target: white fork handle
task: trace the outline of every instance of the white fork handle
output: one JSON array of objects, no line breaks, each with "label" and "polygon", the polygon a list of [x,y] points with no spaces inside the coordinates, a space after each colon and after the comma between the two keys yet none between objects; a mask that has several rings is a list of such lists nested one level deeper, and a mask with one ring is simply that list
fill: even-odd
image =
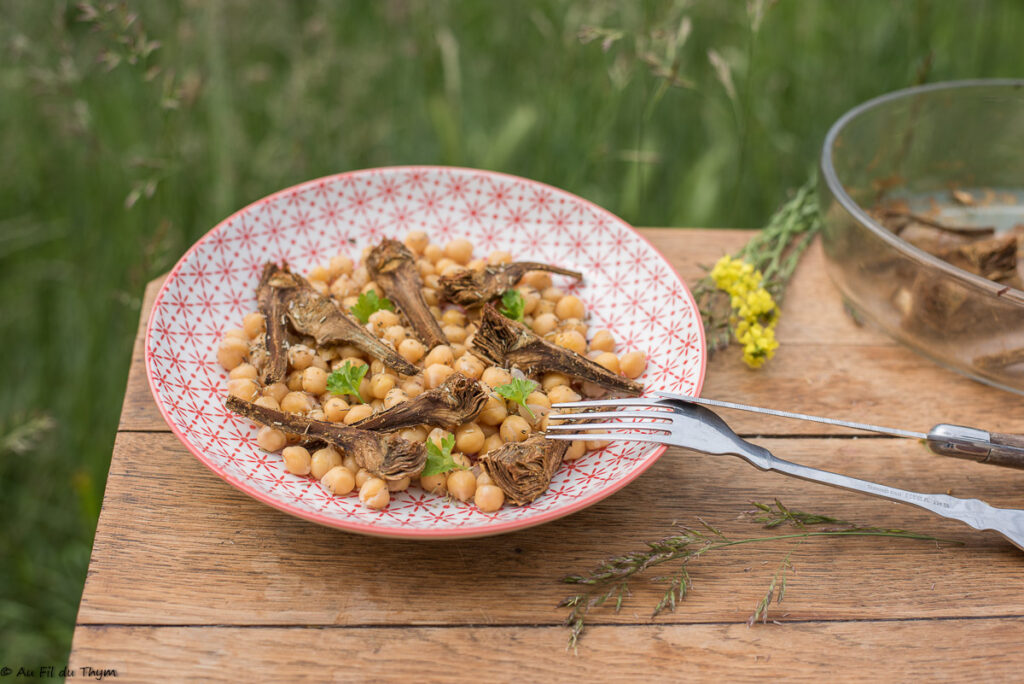
[{"label": "white fork handle", "polygon": [[760,469],[777,471],[795,477],[836,487],[860,492],[882,498],[913,505],[925,509],[943,517],[958,520],[978,530],[990,530],[999,533],[1020,549],[1024,550],[1024,511],[997,508],[977,499],[963,499],[943,494],[922,494],[817,469],[787,461],[776,457],[765,448],[746,442],[750,449],[750,453],[738,454]]}]

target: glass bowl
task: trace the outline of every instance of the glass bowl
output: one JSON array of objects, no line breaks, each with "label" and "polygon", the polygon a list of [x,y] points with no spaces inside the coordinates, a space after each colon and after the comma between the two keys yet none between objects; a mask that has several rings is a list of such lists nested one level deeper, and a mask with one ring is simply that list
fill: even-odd
[{"label": "glass bowl", "polygon": [[909,243],[879,223],[877,207],[897,205],[951,225],[994,226],[997,235],[1024,224],[1024,80],[980,80],[942,83],[893,92],[865,103],[844,114],[829,131],[821,155],[819,190],[824,221],[823,238],[829,274],[853,310],[895,338],[942,365],[993,386],[1024,394],[1024,292],[1020,288],[1022,266],[1018,250],[1015,279],[1010,284],[994,281],[957,267]]}]

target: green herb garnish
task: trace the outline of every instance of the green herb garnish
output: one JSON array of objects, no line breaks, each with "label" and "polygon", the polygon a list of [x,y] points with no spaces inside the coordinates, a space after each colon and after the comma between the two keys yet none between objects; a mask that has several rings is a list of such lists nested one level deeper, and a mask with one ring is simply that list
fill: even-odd
[{"label": "green herb garnish", "polygon": [[394,311],[394,304],[388,299],[378,297],[377,292],[372,289],[359,295],[358,300],[350,309],[354,316],[364,324],[368,322],[370,316],[377,311],[383,310]]},{"label": "green herb garnish", "polygon": [[517,290],[512,289],[504,292],[501,298],[502,305],[500,309],[501,314],[510,319],[521,322],[524,317],[525,301],[521,293]]},{"label": "green herb garnish", "polygon": [[361,403],[365,403],[359,392],[360,384],[368,369],[366,364],[353,365],[351,361],[346,361],[343,366],[330,374],[327,380],[327,387],[329,392],[336,395],[352,395]]},{"label": "green herb garnish", "polygon": [[531,409],[527,406],[526,401],[527,397],[538,388],[538,384],[531,380],[514,378],[511,382],[494,388],[498,394],[504,398],[520,405],[529,413],[531,418],[536,418]]},{"label": "green herb garnish", "polygon": [[464,468],[455,462],[451,454],[455,441],[454,434],[447,434],[441,441],[441,445],[439,448],[432,438],[426,441],[427,460],[420,477],[435,475]]}]

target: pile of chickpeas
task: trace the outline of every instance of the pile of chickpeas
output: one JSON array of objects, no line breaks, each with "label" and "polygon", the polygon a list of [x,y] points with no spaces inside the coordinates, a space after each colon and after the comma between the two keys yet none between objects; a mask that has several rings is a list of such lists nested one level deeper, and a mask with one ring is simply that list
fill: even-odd
[{"label": "pile of chickpeas", "polygon": [[[288,371],[285,381],[262,386],[257,368],[249,362],[251,351],[259,347],[266,330],[264,316],[256,311],[245,316],[241,328],[227,331],[218,349],[217,359],[228,372],[228,393],[267,408],[349,425],[441,385],[455,370],[492,388],[509,383],[520,372],[487,365],[469,350],[480,312],[469,314],[454,305],[442,305],[438,294],[439,278],[466,268],[481,269],[488,264],[510,263],[511,254],[495,250],[486,259],[474,258],[472,243],[460,238],[442,246],[430,242],[425,232],[411,232],[403,242],[413,252],[424,287],[424,297],[450,344],[427,349],[414,335],[399,313],[382,309],[370,315],[367,328],[422,371],[414,376],[402,375],[350,345],[317,347],[312,337],[288,347]],[[601,388],[572,380],[561,373],[547,373],[526,400],[529,410],[492,392],[480,415],[450,431],[425,425],[401,430],[399,437],[423,444],[429,439],[439,446],[446,436],[454,434],[453,460],[465,469],[415,479],[423,490],[466,502],[472,501],[482,513],[496,512],[504,503],[504,494],[474,460],[508,442],[520,442],[547,427],[551,405],[601,394]],[[598,330],[587,343],[586,313],[581,299],[554,286],[550,274],[529,271],[516,287],[524,299],[524,325],[556,344],[586,356],[612,372],[633,379],[644,373],[646,358],[640,351],[616,355],[614,338],[608,330]],[[315,477],[334,494],[342,497],[357,490],[361,503],[372,509],[387,508],[392,493],[410,488],[414,480],[385,481],[358,467],[352,458],[329,446],[312,452],[299,444],[301,438],[264,425],[257,434],[258,446],[269,452],[281,451],[288,472]],[[374,290],[383,298],[384,290],[372,281],[365,267],[341,253],[308,273],[308,281],[319,293],[334,298],[346,311],[356,303],[359,294]],[[363,404],[351,396],[337,396],[327,391],[328,374],[347,363],[370,366],[358,389]],[[570,461],[607,444],[599,441],[572,441],[563,459]]]}]

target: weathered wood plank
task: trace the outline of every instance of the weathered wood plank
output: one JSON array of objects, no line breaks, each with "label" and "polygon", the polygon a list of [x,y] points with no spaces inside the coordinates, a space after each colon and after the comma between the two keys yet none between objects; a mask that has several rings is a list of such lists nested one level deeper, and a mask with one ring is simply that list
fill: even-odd
[{"label": "weathered wood plank", "polygon": [[524,681],[647,681],[705,679],[728,681],[761,679],[809,682],[831,681],[838,675],[849,681],[1010,681],[1020,677],[1019,650],[1024,619],[1005,618],[956,621],[833,623],[818,622],[748,627],[741,625],[597,626],[586,634],[576,655],[564,651],[565,629],[553,627],[487,627],[355,629],[326,628],[263,628],[83,627],[76,632],[71,667],[116,668],[118,682],[174,680],[214,682],[261,681]]},{"label": "weathered wood plank", "polygon": [[[373,539],[321,527],[268,508],[223,483],[183,449],[171,434],[123,433],[118,438],[79,616],[80,623],[152,624],[557,624],[564,615],[554,605],[571,591],[557,579],[568,573],[585,571],[607,556],[636,549],[645,541],[671,533],[673,521],[695,523],[698,515],[737,536],[760,536],[762,527],[738,518],[751,500],[770,501],[776,495],[791,507],[880,526],[905,528],[967,542],[964,547],[888,539],[820,539],[795,547],[776,545],[741,547],[710,556],[691,567],[695,590],[679,612],[665,620],[687,622],[744,621],[765,589],[778,562],[789,548],[795,548],[785,610],[795,619],[857,619],[1024,614],[1024,596],[1018,590],[1021,553],[1000,538],[912,508],[758,471],[735,458],[716,458],[672,449],[640,479],[614,496],[574,516],[533,529],[493,538],[453,542],[426,542]],[[996,505],[1020,506],[1024,473],[932,456],[920,446],[900,439],[762,439],[764,445],[793,460],[911,489],[980,497]],[[618,622],[645,621],[662,589],[640,580],[621,615],[603,611],[601,619]]]}]

